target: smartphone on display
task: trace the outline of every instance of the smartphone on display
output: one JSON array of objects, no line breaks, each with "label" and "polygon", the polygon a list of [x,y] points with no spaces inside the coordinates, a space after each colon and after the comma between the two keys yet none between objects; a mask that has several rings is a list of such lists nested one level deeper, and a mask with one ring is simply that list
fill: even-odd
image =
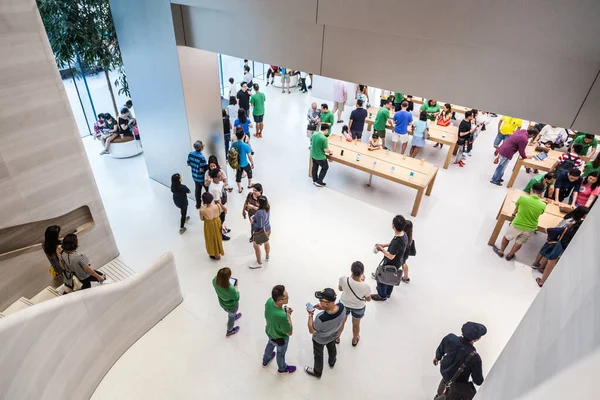
[{"label": "smartphone on display", "polygon": [[315,310],[314,306],[309,302],[307,302],[306,305],[307,309],[312,312],[313,311]]},{"label": "smartphone on display", "polygon": [[344,154],[344,150],[342,148],[341,152],[341,156],[345,155]]},{"label": "smartphone on display", "polygon": [[238,280],[235,278],[230,278],[230,280],[229,280],[231,285],[235,286],[236,285]]}]

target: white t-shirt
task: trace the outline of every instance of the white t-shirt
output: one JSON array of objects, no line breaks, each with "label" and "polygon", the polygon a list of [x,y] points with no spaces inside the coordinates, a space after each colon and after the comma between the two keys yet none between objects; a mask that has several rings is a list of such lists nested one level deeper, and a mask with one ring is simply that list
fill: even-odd
[{"label": "white t-shirt", "polygon": [[564,142],[566,138],[566,134],[565,129],[558,127],[554,128],[550,125],[545,125],[541,132],[541,136],[540,140],[542,143],[551,142],[556,143],[559,136],[562,136]]},{"label": "white t-shirt", "polygon": [[[360,309],[364,308],[366,304],[365,301],[360,300],[357,298],[363,298],[371,294],[371,290],[369,285],[364,282],[358,282],[350,278],[344,276],[339,279],[339,286],[343,289],[341,297],[341,303],[346,307],[356,309]],[[348,285],[348,281],[352,289],[351,291]],[[354,292],[357,295],[355,297]]]},{"label": "white t-shirt", "polygon": [[227,111],[229,118],[232,122],[233,125],[233,121],[238,118],[239,105],[237,104],[235,104],[231,105],[231,104],[227,106]]},{"label": "white t-shirt", "polygon": [[300,74],[300,78],[306,78],[308,75],[308,73],[304,72],[301,71]]},{"label": "white t-shirt", "polygon": [[221,200],[221,198],[224,186],[224,182],[222,181],[218,183],[214,183],[212,180],[208,188],[208,192],[213,196],[214,200]]},{"label": "white t-shirt", "polygon": [[[384,145],[383,144],[382,138],[378,138],[377,141],[377,142],[379,145],[380,146]],[[373,137],[371,136],[370,140],[370,144],[373,145],[374,145],[373,141]]]},{"label": "white t-shirt", "polygon": [[243,81],[249,84],[249,83],[253,81],[253,76],[251,72],[247,72],[244,76]]},{"label": "white t-shirt", "polygon": [[229,97],[236,97],[237,93],[237,85],[235,83],[231,83],[229,89]]}]

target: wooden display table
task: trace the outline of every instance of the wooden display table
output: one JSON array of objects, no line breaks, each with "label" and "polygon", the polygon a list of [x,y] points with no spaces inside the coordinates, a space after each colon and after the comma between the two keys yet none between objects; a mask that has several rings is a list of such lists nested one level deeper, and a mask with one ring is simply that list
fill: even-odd
[{"label": "wooden display table", "polygon": [[[417,190],[417,193],[411,214],[414,218],[416,216],[424,193],[429,196],[432,190],[439,167],[433,164],[425,162],[421,165],[421,160],[408,157],[404,158],[402,155],[381,149],[369,152],[367,144],[360,142],[348,142],[340,136],[329,136],[329,148],[333,153],[327,160],[352,167],[370,174],[367,186],[371,185],[373,175],[399,183]],[[312,166],[312,159],[309,155],[309,164],[308,175],[311,176]],[[361,156],[357,162],[357,154]],[[343,149],[345,154],[340,155]],[[412,171],[413,177],[409,176]]]},{"label": "wooden display table", "polygon": [[[437,143],[449,145],[448,151],[443,168],[448,169],[451,159],[455,149],[458,137],[458,127],[451,125],[445,127],[437,125],[433,121],[428,121],[429,133],[430,137],[427,139]],[[368,114],[365,122],[367,125],[367,131],[371,131],[375,119],[379,108],[375,107],[370,107],[368,110]],[[394,126],[388,123],[386,127],[393,130]],[[394,111],[390,111],[390,115],[393,116]],[[408,134],[412,135],[413,131],[409,131]]]},{"label": "wooden display table", "polygon": [[[520,196],[527,195],[525,192],[515,189],[509,189],[496,218],[497,222],[491,235],[488,242],[488,246],[494,246],[505,222],[513,220],[513,214],[516,209],[515,203]],[[558,205],[549,202],[544,213],[539,218],[538,226],[537,230],[545,233],[548,228],[556,227],[566,214],[561,212]],[[560,206],[568,206],[568,205],[560,202]]]},{"label": "wooden display table", "polygon": [[[464,114],[464,113],[472,108],[456,105],[451,104],[452,111]],[[413,103],[422,105],[424,103],[425,99],[421,97],[415,96],[413,96]],[[440,110],[442,110],[445,103],[441,101],[437,101],[437,105],[441,106],[440,107]]]}]

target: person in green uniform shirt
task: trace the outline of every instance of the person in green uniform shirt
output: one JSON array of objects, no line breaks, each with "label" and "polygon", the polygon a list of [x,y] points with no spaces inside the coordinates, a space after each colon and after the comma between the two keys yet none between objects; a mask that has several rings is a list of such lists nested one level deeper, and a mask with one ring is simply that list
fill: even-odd
[{"label": "person in green uniform shirt", "polygon": [[327,104],[323,103],[321,106],[321,112],[320,117],[321,123],[327,124],[329,128],[326,134],[325,135],[327,138],[331,133],[332,127],[335,122],[334,113],[330,112]]},{"label": "person in green uniform shirt", "polygon": [[[596,135],[586,133],[578,136],[573,140],[572,145],[581,144],[582,148],[581,152],[577,155],[584,156],[593,157],[597,151],[598,141],[595,136]],[[590,148],[592,149],[590,153]]]},{"label": "person in green uniform shirt", "polygon": [[220,269],[215,277],[212,281],[212,284],[216,292],[220,306],[228,313],[228,318],[226,338],[239,332],[239,326],[234,326],[235,321],[241,318],[242,314],[238,312],[240,295],[238,290],[237,281],[236,279],[233,285],[231,279],[231,269],[227,267]]},{"label": "person in green uniform shirt", "polygon": [[390,119],[390,111],[392,107],[392,103],[390,100],[386,100],[383,107],[379,108],[373,126],[374,133],[376,133],[381,140],[383,149],[387,150],[387,147],[385,146],[386,126],[389,122],[392,126],[393,124]]},{"label": "person in green uniform shirt", "polygon": [[[311,144],[312,172],[312,177],[314,185],[320,187],[326,186],[323,180],[328,170],[327,154],[331,155],[333,153],[328,148],[328,140],[325,134],[330,129],[328,124],[322,123],[320,129],[322,130],[318,133],[313,134]],[[319,167],[321,167],[321,171],[319,173]]]},{"label": "person in green uniform shirt", "polygon": [[253,87],[256,92],[251,96],[250,100],[250,104],[253,108],[252,112],[256,126],[256,132],[255,136],[261,138],[264,126],[263,121],[265,110],[264,104],[266,100],[265,94],[259,91],[259,85],[254,83]]},{"label": "person in green uniform shirt", "polygon": [[397,112],[401,110],[401,104],[404,100],[404,94],[403,94],[399,92],[394,92],[394,102],[393,100],[395,112]]},{"label": "person in green uniform shirt", "polygon": [[598,154],[594,160],[589,162],[585,164],[583,176],[586,177],[591,173],[594,172],[600,172],[600,154]]},{"label": "person in green uniform shirt", "polygon": [[429,99],[428,101],[421,106],[420,111],[425,111],[427,114],[427,119],[431,121],[435,121],[440,112],[440,108],[436,100]]},{"label": "person in green uniform shirt", "polygon": [[532,178],[523,190],[523,191],[527,193],[531,193],[531,189],[535,183],[540,183],[544,185],[544,191],[543,198],[548,198],[552,199],[554,192],[554,184],[556,180],[556,176],[553,172],[549,172],[543,175],[539,175]]},{"label": "person in green uniform shirt", "polygon": [[[263,367],[267,367],[271,360],[277,356],[278,372],[281,374],[296,372],[296,367],[291,365],[286,364],[285,356],[289,342],[289,338],[292,334],[293,328],[291,316],[293,309],[287,306],[289,297],[284,285],[277,285],[272,289],[271,296],[265,303],[265,314],[266,326],[265,331],[268,337],[268,342],[265,349],[262,363]],[[275,353],[275,347],[278,351]]]}]

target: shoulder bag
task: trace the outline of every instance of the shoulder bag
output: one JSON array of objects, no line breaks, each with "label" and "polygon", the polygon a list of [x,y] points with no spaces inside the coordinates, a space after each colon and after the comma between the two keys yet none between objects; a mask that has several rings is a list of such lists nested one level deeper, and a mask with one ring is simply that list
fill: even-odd
[{"label": "shoulder bag", "polygon": [[[79,280],[74,272],[70,270],[66,263],[65,263],[63,255],[64,255],[64,251],[60,253],[60,258],[64,267],[63,282],[65,285],[74,291],[80,290],[84,284]],[[70,286],[68,280],[70,279],[72,281]]]},{"label": "shoulder bag", "polygon": [[399,286],[402,279],[402,268],[398,268],[391,264],[384,264],[385,258],[377,268],[375,274],[376,281],[383,284],[393,286]]},{"label": "shoulder bag", "polygon": [[265,230],[265,226],[263,225],[260,230],[253,233],[253,240],[257,245],[261,245],[269,241],[269,237]]},{"label": "shoulder bag", "polygon": [[347,277],[347,284],[350,290],[358,300],[362,301],[366,301],[364,300],[366,299],[358,297],[350,285],[349,281],[349,277]]},{"label": "shoulder bag", "polygon": [[442,394],[435,397],[434,400],[450,400],[457,399],[472,400],[476,394],[476,390],[473,382],[454,382],[462,373],[469,362],[477,353],[474,351],[467,355],[462,364],[451,379],[446,383],[445,388]]}]

